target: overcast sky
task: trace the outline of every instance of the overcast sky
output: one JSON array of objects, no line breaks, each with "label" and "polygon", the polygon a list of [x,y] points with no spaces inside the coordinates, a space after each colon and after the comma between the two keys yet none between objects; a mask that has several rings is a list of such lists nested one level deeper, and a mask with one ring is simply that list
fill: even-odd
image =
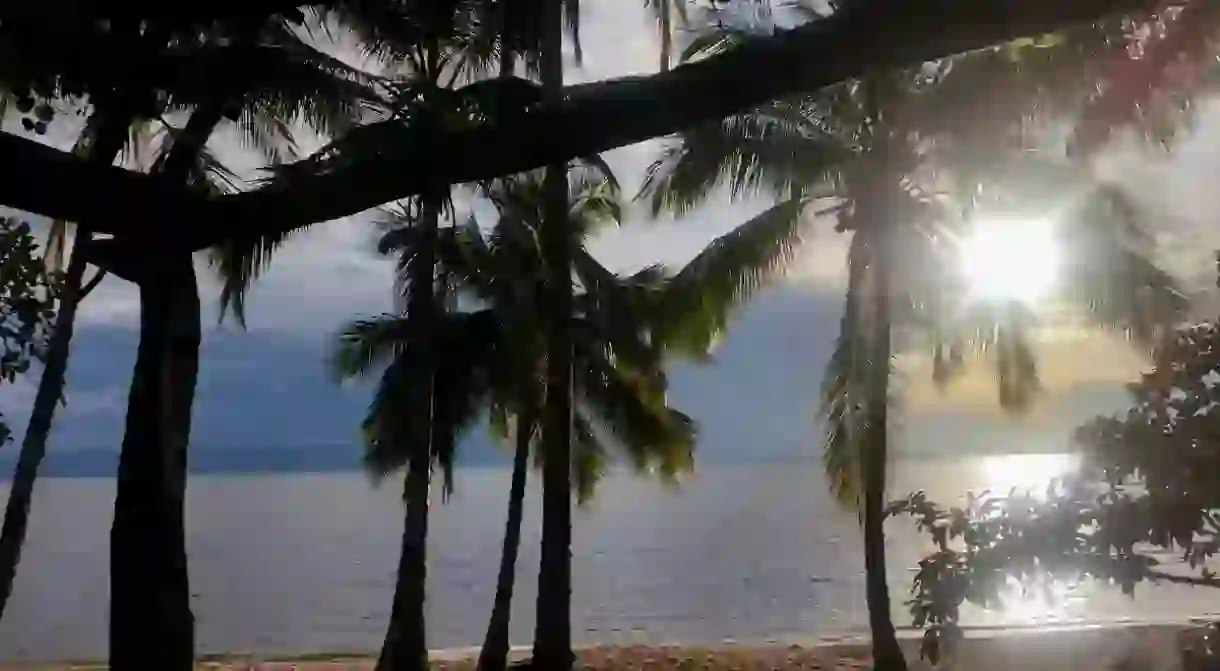
[{"label": "overcast sky", "polygon": [[[348,319],[390,309],[390,264],[372,254],[368,214],[315,226],[287,244],[248,301],[249,332],[216,323],[214,303],[208,310],[194,433],[196,446],[351,442],[365,399],[364,390],[341,391],[326,379],[324,359],[328,338]],[[817,454],[819,443],[813,413],[821,368],[837,333],[843,286],[845,237],[815,225],[788,280],[762,296],[733,327],[712,367],[681,366],[675,373],[673,403],[700,419],[707,454]],[[979,366],[946,395],[931,388],[925,359],[912,352],[901,357],[905,395],[902,450],[952,452],[974,449],[1040,449],[1065,443],[1069,429],[1095,413],[1117,410],[1123,403],[1122,384],[1136,376],[1145,362],[1121,341],[1069,330],[1044,335],[1039,345],[1045,394],[1031,416],[1018,421],[1000,415],[986,367]],[[1158,214],[1165,262],[1191,281],[1211,283],[1211,250],[1220,246],[1220,237],[1209,213],[1220,212],[1220,192],[1214,186],[1220,153],[1220,114],[1205,104],[1197,132],[1171,155],[1126,146],[1107,153],[1097,172],[1122,182]],[[82,307],[69,376],[69,405],[57,427],[56,448],[119,445],[126,390],[134,357],[138,302],[133,286],[108,278]],[[761,202],[731,203],[721,196],[699,212],[678,221],[653,221],[634,208],[626,226],[603,234],[594,244],[595,253],[614,269],[627,270],[658,262],[677,264],[766,205]],[[568,73],[573,82],[655,71],[658,44],[642,2],[586,0],[583,20],[584,66]],[[660,145],[655,141],[612,151],[606,156],[631,196]],[[23,424],[33,389],[28,383],[0,388],[0,405],[16,426]],[[257,166],[257,159],[236,146],[232,134],[221,134],[213,145],[222,158],[243,171]],[[49,142],[69,147],[76,131],[70,118],[53,126]],[[215,285],[204,273],[204,297],[215,297]],[[351,56],[341,44],[334,51]]]}]

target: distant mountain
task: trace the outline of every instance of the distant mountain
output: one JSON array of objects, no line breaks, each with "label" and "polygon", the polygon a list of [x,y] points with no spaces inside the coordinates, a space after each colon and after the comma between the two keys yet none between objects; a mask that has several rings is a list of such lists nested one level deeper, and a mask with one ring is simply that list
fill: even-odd
[{"label": "distant mountain", "polygon": [[[356,471],[361,469],[360,454],[354,445],[301,445],[297,446],[207,448],[193,449],[190,458],[190,472],[197,475],[226,473],[234,474],[306,473]],[[49,453],[40,470],[40,474],[49,477],[112,477],[117,471],[118,452],[108,448],[87,448]],[[490,444],[472,446],[463,452],[461,464],[466,466],[507,465],[512,461],[507,455],[492,450]],[[8,477],[16,463],[16,450],[5,450],[0,456],[0,477]]]},{"label": "distant mountain", "polygon": [[[358,430],[373,386],[371,382],[340,388],[326,374],[326,336],[258,330],[247,333],[215,329],[205,333],[192,430],[191,469],[195,473],[359,470]],[[788,285],[771,290],[741,312],[708,366],[677,362],[671,371],[670,402],[695,418],[701,431],[696,455],[699,463],[780,459],[818,454],[813,412],[822,369],[837,331],[841,297]],[[127,387],[136,348],[136,334],[128,329],[92,326],[78,330],[69,374],[68,403],[57,420],[44,472],[50,476],[113,475],[122,438]],[[463,464],[507,464],[510,460],[481,427],[470,435],[459,453]],[[18,446],[12,445],[0,451],[0,478],[11,473]],[[14,411],[12,424],[22,426],[25,413]]]}]

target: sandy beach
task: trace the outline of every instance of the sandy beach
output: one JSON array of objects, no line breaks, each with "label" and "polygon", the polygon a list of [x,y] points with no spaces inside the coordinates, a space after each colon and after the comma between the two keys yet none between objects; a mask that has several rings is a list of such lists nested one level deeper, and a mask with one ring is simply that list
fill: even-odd
[{"label": "sandy beach", "polygon": [[[1189,625],[1069,627],[1052,629],[989,630],[970,632],[953,657],[935,668],[919,658],[917,638],[904,639],[912,671],[950,670],[1023,671],[1034,669],[1054,671],[1181,671],[1181,649],[1182,634],[1199,631]],[[578,652],[577,667],[591,671],[662,670],[756,671],[782,669],[832,671],[871,668],[866,640],[826,638],[799,644],[728,644],[710,647],[666,646],[599,646],[584,648]],[[374,667],[375,658],[361,655],[320,654],[280,658],[230,654],[204,657],[196,668],[209,671],[369,671]],[[433,668],[445,671],[474,671],[477,649],[435,651],[432,656]],[[105,669],[104,663],[56,663],[0,664],[0,671],[44,671]],[[528,648],[513,651],[515,662],[527,658]]]}]

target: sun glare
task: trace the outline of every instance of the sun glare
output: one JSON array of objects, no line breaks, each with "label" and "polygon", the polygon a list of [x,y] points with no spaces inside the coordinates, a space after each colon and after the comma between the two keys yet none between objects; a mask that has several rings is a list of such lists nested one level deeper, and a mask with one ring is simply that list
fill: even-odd
[{"label": "sun glare", "polygon": [[1053,224],[1047,220],[985,220],[976,223],[961,245],[963,270],[972,298],[979,300],[1013,300],[1032,303],[1043,297],[1054,285],[1060,262],[1060,250]]}]

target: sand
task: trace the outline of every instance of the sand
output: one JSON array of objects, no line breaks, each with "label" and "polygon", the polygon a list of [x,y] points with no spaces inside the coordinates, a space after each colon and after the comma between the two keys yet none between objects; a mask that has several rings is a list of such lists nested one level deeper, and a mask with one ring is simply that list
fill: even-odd
[{"label": "sand", "polygon": [[[917,638],[904,639],[912,671],[927,671],[934,668],[956,671],[1059,671],[1199,671],[1193,668],[1183,669],[1180,661],[1183,631],[1198,632],[1183,625],[1157,625],[1153,626],[1083,627],[1050,629],[998,630],[974,632],[962,643],[953,659],[936,668],[919,659]],[[601,646],[579,650],[578,668],[594,671],[643,670],[720,671],[746,671],[782,669],[833,671],[871,668],[866,640],[820,639],[798,644],[738,644],[709,647],[662,646]],[[364,656],[317,655],[283,659],[260,658],[242,655],[227,655],[201,662],[198,668],[213,671],[367,671],[373,668],[374,659]],[[473,671],[475,650],[439,651],[433,655],[433,668],[449,671]],[[0,671],[48,671],[66,669],[101,669],[101,664],[0,664]],[[527,651],[515,651],[514,659],[523,659]]]}]

